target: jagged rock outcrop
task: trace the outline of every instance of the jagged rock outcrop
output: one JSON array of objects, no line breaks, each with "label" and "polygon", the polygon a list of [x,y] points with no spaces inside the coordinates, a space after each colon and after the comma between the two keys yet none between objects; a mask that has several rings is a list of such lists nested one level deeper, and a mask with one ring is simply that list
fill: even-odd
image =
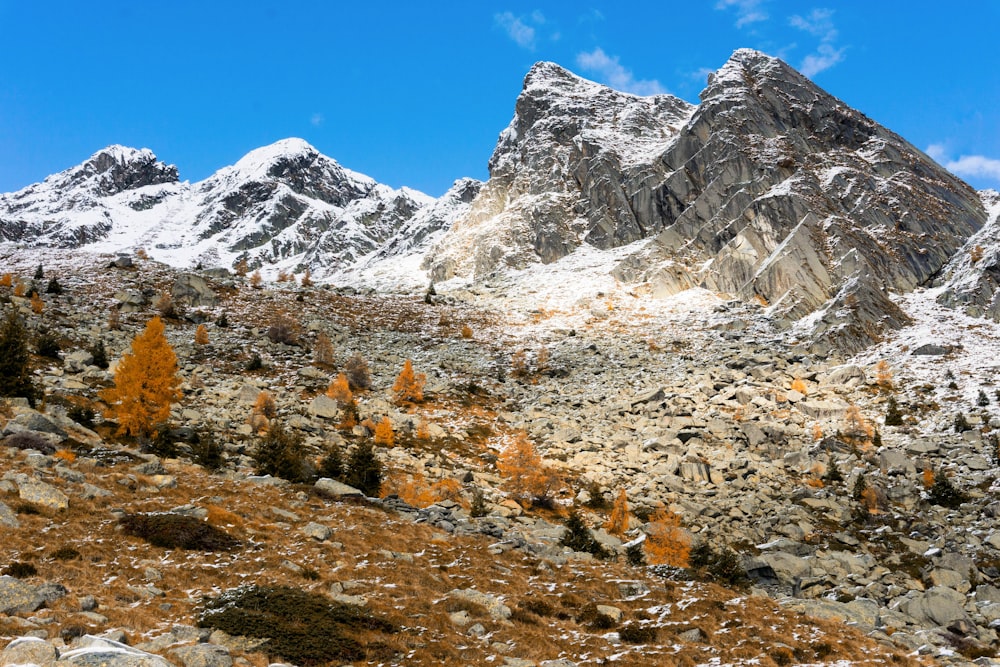
[{"label": "jagged rock outcrop", "polygon": [[743,48],[711,77],[697,108],[669,96],[635,97],[578,78],[553,64],[540,63],[528,75],[511,124],[502,134],[491,162],[491,177],[470,210],[432,251],[428,262],[435,280],[458,275],[482,276],[501,267],[555,261],[583,243],[605,249],[649,238],[618,266],[617,277],[630,282],[647,282],[656,293],[669,294],[697,285],[764,303],[778,320],[790,326],[809,315],[807,333],[823,333],[826,342],[850,351],[875,340],[883,329],[901,326],[907,319],[887,295],[926,284],[987,219],[976,192],[905,141],[828,94],[780,60]]},{"label": "jagged rock outcrop", "polygon": [[662,181],[666,171],[654,160],[673,140],[695,107],[670,95],[643,97],[622,93],[578,77],[553,63],[537,63],[527,75],[511,123],[502,133],[489,163],[490,177],[465,217],[454,224],[445,239],[432,249],[426,262],[434,280],[444,280],[456,275],[482,276],[501,266],[522,267],[533,261],[552,262],[566,255],[585,242],[600,248],[618,247],[662,230],[664,218],[650,197],[651,185]]},{"label": "jagged rock outcrop", "polygon": [[983,203],[989,214],[988,222],[968,240],[964,247],[957,252],[936,283],[942,288],[938,301],[944,305],[961,309],[973,317],[987,317],[1000,322],[1000,192],[988,190],[981,193]]}]

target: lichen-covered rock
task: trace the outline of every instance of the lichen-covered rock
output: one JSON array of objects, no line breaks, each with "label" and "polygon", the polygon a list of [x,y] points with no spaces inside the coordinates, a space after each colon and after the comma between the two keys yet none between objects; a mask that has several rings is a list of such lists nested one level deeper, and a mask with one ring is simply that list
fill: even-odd
[{"label": "lichen-covered rock", "polygon": [[172,663],[161,656],[145,652],[122,643],[105,638],[86,635],[79,640],[74,649],[62,653],[55,665],[62,667],[67,667],[71,665],[75,667],[173,667]]},{"label": "lichen-covered rock", "polygon": [[37,587],[10,576],[4,575],[0,577],[0,613],[7,614],[30,613],[42,607],[46,601],[45,597],[39,593]]},{"label": "lichen-covered rock", "polygon": [[66,509],[69,505],[69,498],[59,490],[51,485],[35,479],[27,478],[18,483],[19,498],[27,502],[58,510]]},{"label": "lichen-covered rock", "polygon": [[58,659],[58,651],[53,645],[42,639],[35,637],[20,637],[10,642],[0,654],[0,667],[6,667],[10,665],[46,665]]}]

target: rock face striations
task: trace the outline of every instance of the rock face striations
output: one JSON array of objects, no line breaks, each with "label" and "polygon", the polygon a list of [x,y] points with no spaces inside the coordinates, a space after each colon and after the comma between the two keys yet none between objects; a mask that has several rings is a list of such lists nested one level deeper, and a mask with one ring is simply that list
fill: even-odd
[{"label": "rock face striations", "polygon": [[668,95],[642,98],[617,92],[579,78],[550,63],[537,64],[528,75],[511,125],[502,133],[490,164],[491,177],[468,213],[430,253],[426,262],[436,280],[458,275],[482,276],[502,266],[554,261],[585,242],[603,249],[644,240],[618,268],[619,279],[647,283],[655,292],[671,294],[696,285],[768,304],[771,314],[789,325],[810,314],[810,328],[841,348],[854,349],[875,339],[884,327],[901,324],[905,318],[887,297],[887,291],[905,291],[928,282],[987,220],[979,195],[907,142],[825,92],[778,59],[743,48],[711,77],[696,108]]},{"label": "rock face striations", "polygon": [[978,315],[999,316],[995,214],[991,225],[981,196],[901,138],[830,95],[778,59],[741,48],[710,78],[697,107],[670,95],[639,97],[587,81],[552,63],[538,63],[528,73],[510,125],[499,135],[486,184],[463,178],[438,201],[407,188],[394,189],[346,169],[300,139],[289,139],[254,151],[200,183],[178,182],[177,169],[157,161],[153,153],[115,146],[98,153],[82,165],[0,199],[0,240],[105,251],[145,248],[155,258],[178,265],[233,266],[241,257],[272,272],[311,269],[316,277],[348,280],[407,275],[411,284],[459,278],[477,280],[501,272],[555,262],[582,247],[615,252],[615,278],[664,297],[697,286],[764,306],[769,317],[821,345],[848,351],[860,349],[907,320],[888,295],[945,281],[940,301]]}]

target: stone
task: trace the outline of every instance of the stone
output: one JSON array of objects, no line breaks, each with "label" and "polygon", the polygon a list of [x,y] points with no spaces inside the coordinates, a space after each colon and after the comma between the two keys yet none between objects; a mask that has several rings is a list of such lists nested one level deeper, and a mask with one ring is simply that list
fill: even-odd
[{"label": "stone", "polygon": [[332,529],[324,525],[314,522],[310,522],[301,528],[301,532],[308,537],[310,537],[318,541],[325,541],[330,538],[333,533]]},{"label": "stone", "polygon": [[818,420],[835,420],[842,419],[849,405],[843,401],[835,400],[812,400],[810,401],[802,401],[795,404],[795,408],[811,418]]},{"label": "stone", "polygon": [[616,623],[620,623],[624,615],[622,610],[614,606],[599,604],[596,608],[597,613],[610,619]]},{"label": "stone", "polygon": [[160,656],[131,647],[123,643],[99,637],[84,635],[77,644],[79,647],[63,653],[55,664],[60,667],[72,665],[78,667],[173,667],[171,663]]},{"label": "stone", "polygon": [[94,356],[87,350],[80,349],[70,351],[65,354],[63,358],[64,366],[68,372],[75,373],[81,372],[94,363]]},{"label": "stone", "polygon": [[34,637],[19,637],[11,642],[0,654],[0,665],[46,665],[58,659],[58,653],[55,647],[45,640]]},{"label": "stone", "polygon": [[189,646],[184,646],[171,649],[170,654],[177,657],[185,667],[232,667],[233,660],[227,647],[205,643],[200,643]]},{"label": "stone", "polygon": [[900,604],[900,610],[920,623],[927,623],[939,626],[946,626],[958,620],[969,620],[964,607],[965,599],[964,595],[952,589],[940,586],[936,586]]},{"label": "stone", "polygon": [[20,528],[20,522],[11,508],[2,502],[0,502],[0,526],[3,526],[13,528]]},{"label": "stone", "polygon": [[69,504],[69,500],[66,495],[51,485],[41,481],[32,479],[28,479],[18,484],[18,490],[21,500],[53,509],[58,510],[62,510],[68,508]]},{"label": "stone", "polygon": [[942,356],[951,352],[951,346],[945,346],[934,343],[928,343],[921,345],[912,350],[911,354],[915,356]]},{"label": "stone", "polygon": [[505,620],[509,619],[512,613],[509,607],[506,606],[499,597],[489,594],[483,593],[474,589],[454,589],[448,593],[448,597],[465,600],[478,604],[486,608],[494,620]]},{"label": "stone", "polygon": [[339,417],[341,410],[338,402],[325,394],[318,394],[310,403],[308,407],[310,414],[325,419],[331,419]]},{"label": "stone", "polygon": [[173,284],[171,290],[171,296],[175,302],[195,307],[204,307],[211,308],[216,306],[218,301],[217,296],[203,277],[195,274],[185,274],[178,277]]},{"label": "stone", "polygon": [[314,486],[316,490],[332,497],[364,497],[364,493],[355,488],[332,479],[326,478],[321,478],[315,482]]}]

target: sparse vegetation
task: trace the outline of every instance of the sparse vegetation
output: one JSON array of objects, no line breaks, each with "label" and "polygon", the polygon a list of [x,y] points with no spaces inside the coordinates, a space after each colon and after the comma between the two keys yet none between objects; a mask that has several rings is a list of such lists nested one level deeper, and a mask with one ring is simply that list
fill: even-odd
[{"label": "sparse vegetation", "polygon": [[152,514],[127,514],[119,520],[119,524],[126,535],[137,537],[157,547],[169,549],[179,549],[212,552],[226,552],[240,548],[240,541],[221,530],[200,519],[187,515],[168,513],[154,513]]},{"label": "sparse vegetation", "polygon": [[273,423],[254,448],[251,454],[256,464],[256,472],[260,475],[269,475],[290,481],[303,483],[312,481],[315,477],[315,470],[304,450],[302,436],[287,429],[280,423]]},{"label": "sparse vegetation", "polygon": [[589,553],[599,559],[609,559],[614,555],[596,540],[591,532],[577,512],[571,511],[565,522],[566,529],[559,543],[579,552]]}]

